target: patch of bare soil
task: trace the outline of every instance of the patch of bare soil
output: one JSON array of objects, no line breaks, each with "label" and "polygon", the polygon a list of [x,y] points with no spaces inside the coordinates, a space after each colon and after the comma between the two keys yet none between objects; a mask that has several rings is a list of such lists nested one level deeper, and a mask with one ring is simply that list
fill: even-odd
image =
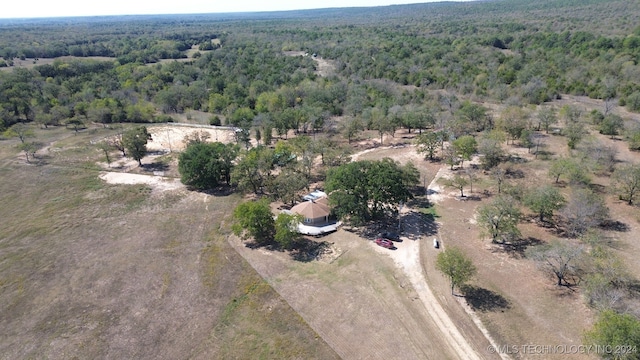
[{"label": "patch of bare soil", "polygon": [[[328,60],[318,56],[313,56],[312,59],[316,62],[317,66],[315,73],[320,76],[325,77],[331,75],[335,72],[335,62],[332,60]],[[312,56],[304,51],[286,51],[283,53],[287,56]]]},{"label": "patch of bare soil", "polygon": [[185,187],[180,181],[179,179],[169,178],[158,176],[149,175],[114,172],[102,172],[99,177],[103,180],[110,184],[143,184],[148,185],[157,190],[162,191],[184,189]]},{"label": "patch of bare soil", "polygon": [[230,143],[235,141],[234,132],[232,129],[225,127],[202,126],[192,125],[186,125],[166,124],[168,125],[152,126],[148,127],[148,130],[152,136],[152,140],[148,142],[147,147],[149,151],[160,151],[164,152],[171,151],[181,151],[186,147],[185,136],[192,136],[197,133],[204,133],[208,135],[210,141],[218,141],[224,143]]}]

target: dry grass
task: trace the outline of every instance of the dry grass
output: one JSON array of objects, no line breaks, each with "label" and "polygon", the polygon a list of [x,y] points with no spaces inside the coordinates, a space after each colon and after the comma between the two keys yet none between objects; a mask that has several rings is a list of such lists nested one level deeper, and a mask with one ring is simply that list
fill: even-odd
[{"label": "dry grass", "polygon": [[[76,135],[65,129],[36,130],[37,140],[50,145],[38,158],[38,164],[27,164],[14,147],[15,140],[0,141],[0,196],[2,225],[0,229],[0,326],[5,331],[0,339],[0,358],[151,358],[155,359],[206,358],[330,358],[336,355],[229,245],[221,234],[230,210],[240,200],[235,196],[212,196],[184,191],[154,192],[146,185],[110,185],[98,180],[100,153],[89,141],[111,134],[109,129],[91,129]],[[253,340],[244,342],[249,335]]]}]

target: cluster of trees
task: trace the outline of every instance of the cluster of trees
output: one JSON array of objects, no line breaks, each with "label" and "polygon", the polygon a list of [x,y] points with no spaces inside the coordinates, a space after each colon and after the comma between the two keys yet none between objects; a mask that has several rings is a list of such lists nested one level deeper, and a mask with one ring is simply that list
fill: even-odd
[{"label": "cluster of trees", "polygon": [[281,213],[274,219],[268,200],[264,198],[260,200],[244,202],[236,207],[233,214],[235,221],[233,226],[233,230],[236,235],[241,236],[245,239],[252,239],[259,246],[266,246],[275,245],[285,249],[291,249],[296,246],[296,242],[300,239],[300,235],[297,231],[297,225],[301,221],[300,216],[296,215]]},{"label": "cluster of trees", "polygon": [[335,213],[340,217],[348,220],[352,223],[358,225],[381,217],[387,214],[394,214],[398,211],[397,206],[407,201],[413,197],[409,189],[419,183],[420,173],[410,161],[405,165],[401,165],[390,159],[386,158],[379,161],[359,161],[348,163],[328,170],[325,185],[326,190],[330,195],[330,203],[335,206]]}]

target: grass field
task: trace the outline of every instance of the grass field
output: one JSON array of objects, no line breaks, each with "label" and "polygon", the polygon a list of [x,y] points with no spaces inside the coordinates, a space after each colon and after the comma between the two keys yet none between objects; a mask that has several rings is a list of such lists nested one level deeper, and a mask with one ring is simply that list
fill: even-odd
[{"label": "grass field", "polygon": [[89,141],[110,135],[109,129],[90,129],[76,135],[62,128],[36,130],[36,140],[48,146],[38,155],[37,164],[28,164],[15,147],[17,140],[0,141],[0,219],[0,319],[0,358],[142,358],[165,359],[196,358],[335,358],[335,354],[288,305],[227,243],[224,236],[228,225],[228,214],[239,200],[237,196],[212,196],[180,190],[160,192],[145,185],[108,185],[98,178],[101,154]]}]

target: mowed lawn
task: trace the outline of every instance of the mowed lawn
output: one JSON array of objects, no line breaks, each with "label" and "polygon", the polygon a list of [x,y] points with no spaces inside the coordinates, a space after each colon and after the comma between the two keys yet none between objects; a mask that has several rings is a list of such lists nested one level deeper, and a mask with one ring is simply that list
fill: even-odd
[{"label": "mowed lawn", "polygon": [[76,134],[62,128],[35,129],[36,141],[47,145],[35,164],[27,164],[14,139],[0,141],[0,340],[0,358],[139,358],[162,359],[201,358],[336,358],[336,354],[226,242],[231,210],[241,198],[237,195],[215,196],[181,190],[160,192],[145,185],[108,185],[98,178],[101,154],[91,142],[111,134],[109,129],[90,129]]}]

